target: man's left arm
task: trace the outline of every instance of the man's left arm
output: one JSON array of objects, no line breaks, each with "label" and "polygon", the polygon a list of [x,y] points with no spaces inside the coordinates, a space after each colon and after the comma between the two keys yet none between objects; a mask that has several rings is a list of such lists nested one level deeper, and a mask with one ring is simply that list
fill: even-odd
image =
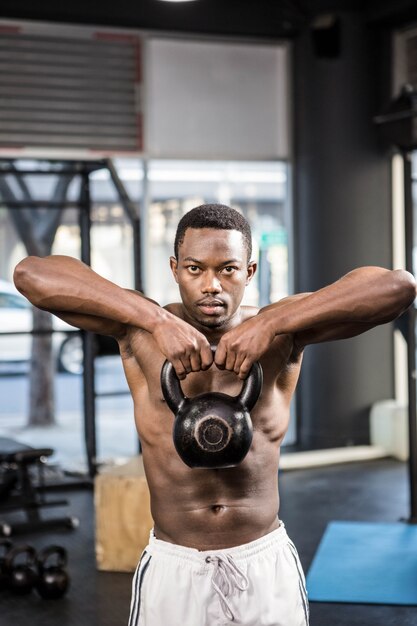
[{"label": "man's left arm", "polygon": [[360,334],[378,325],[392,321],[406,310],[416,298],[416,284],[412,274],[402,270],[392,271],[377,267],[364,267],[353,270],[334,283],[315,292],[293,296],[261,309],[258,315],[246,321],[223,336],[217,348],[215,362],[220,367],[233,370],[242,378],[246,377],[252,364],[266,352],[277,335],[284,334],[293,334],[295,350],[302,351],[307,344],[352,337]]}]

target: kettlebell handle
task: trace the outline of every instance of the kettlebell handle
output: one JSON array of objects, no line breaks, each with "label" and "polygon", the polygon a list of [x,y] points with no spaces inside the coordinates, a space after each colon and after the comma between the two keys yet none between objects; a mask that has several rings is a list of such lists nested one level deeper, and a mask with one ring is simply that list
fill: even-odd
[{"label": "kettlebell handle", "polygon": [[3,556],[0,555],[0,559],[4,559],[4,558],[9,551],[10,551],[13,546],[13,544],[10,540],[6,539],[2,539],[4,540],[0,540],[0,549],[3,553]]},{"label": "kettlebell handle", "polygon": [[33,566],[36,564],[37,554],[35,549],[31,545],[26,544],[13,547],[9,550],[5,556],[4,561],[4,566],[7,571],[11,571],[15,564],[15,560],[19,555],[23,554],[27,555],[27,559],[24,565],[27,566]]},{"label": "kettlebell handle", "polygon": [[[161,386],[163,394],[168,406],[175,415],[179,409],[186,398],[181,387],[180,381],[171,362],[166,359],[161,371]],[[262,390],[263,378],[263,373],[262,368],[259,362],[255,362],[252,366],[247,378],[243,381],[243,385],[240,393],[234,399],[238,401],[250,412],[256,403]],[[216,346],[211,346],[213,354],[215,354]]]},{"label": "kettlebell handle", "polygon": [[67,553],[66,549],[62,546],[58,545],[51,545],[42,549],[38,554],[37,561],[38,565],[41,570],[45,568],[48,559],[53,556],[57,556],[57,562],[55,566],[61,568],[65,567],[67,564]]},{"label": "kettlebell handle", "polygon": [[183,401],[185,400],[185,396],[182,391],[179,379],[171,362],[166,360],[163,365],[161,372],[161,388],[165,399],[168,406],[173,413],[176,414]]},{"label": "kettlebell handle", "polygon": [[261,393],[263,384],[263,371],[260,363],[256,360],[253,364],[247,378],[243,381],[243,386],[238,398],[241,403],[247,410],[249,412],[253,409]]}]

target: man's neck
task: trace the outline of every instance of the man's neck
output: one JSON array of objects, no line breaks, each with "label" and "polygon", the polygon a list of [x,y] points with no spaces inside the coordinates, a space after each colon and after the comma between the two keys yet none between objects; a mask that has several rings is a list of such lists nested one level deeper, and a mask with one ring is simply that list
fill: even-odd
[{"label": "man's neck", "polygon": [[241,323],[244,319],[243,311],[241,305],[232,316],[219,326],[212,327],[202,324],[187,314],[187,312],[182,304],[181,305],[182,315],[183,319],[203,334],[204,334],[211,345],[216,345],[224,334]]}]

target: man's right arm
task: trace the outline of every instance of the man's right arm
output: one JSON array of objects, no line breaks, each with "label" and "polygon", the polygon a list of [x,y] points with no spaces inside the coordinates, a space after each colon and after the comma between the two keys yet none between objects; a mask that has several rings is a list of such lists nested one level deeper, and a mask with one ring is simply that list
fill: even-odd
[{"label": "man's right arm", "polygon": [[16,266],[14,274],[14,282],[19,291],[35,306],[55,314],[69,323],[82,329],[113,336],[118,339],[123,337],[129,327],[140,328],[152,334],[161,351],[173,364],[179,376],[184,379],[186,373],[209,367],[212,362],[212,354],[207,339],[193,327],[138,292],[122,288],[95,273],[91,268],[76,259],[65,256],[54,255],[45,258],[27,257]]},{"label": "man's right arm", "polygon": [[54,313],[72,323],[80,328],[104,334],[122,335],[126,326],[140,323],[140,327],[151,332],[163,314],[163,310],[157,304],[145,299],[141,294],[124,289],[98,275],[88,266],[74,258],[56,255],[42,258],[32,256],[26,258],[16,266],[13,279],[17,288],[34,306]]}]

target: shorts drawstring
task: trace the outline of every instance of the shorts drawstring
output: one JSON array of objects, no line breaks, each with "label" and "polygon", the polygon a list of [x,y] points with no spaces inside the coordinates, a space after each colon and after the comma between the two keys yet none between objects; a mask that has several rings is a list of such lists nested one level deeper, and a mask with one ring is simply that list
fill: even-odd
[{"label": "shorts drawstring", "polygon": [[233,595],[236,589],[244,591],[248,588],[249,580],[245,574],[236,564],[232,557],[233,556],[227,555],[215,555],[206,557],[206,563],[214,563],[214,569],[212,577],[212,585],[219,597],[223,612],[228,619],[234,621],[236,616],[232,609],[228,598]]}]

